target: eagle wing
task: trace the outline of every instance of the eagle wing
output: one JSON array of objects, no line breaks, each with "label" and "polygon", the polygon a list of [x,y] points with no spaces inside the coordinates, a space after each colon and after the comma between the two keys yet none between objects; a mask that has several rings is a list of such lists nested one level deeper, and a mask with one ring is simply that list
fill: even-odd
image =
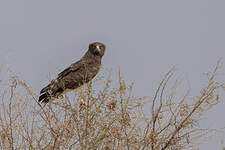
[{"label": "eagle wing", "polygon": [[[84,65],[82,60],[79,60],[79,61],[73,64],[72,64],[67,68],[60,73],[58,75],[57,80],[59,79],[62,79],[72,72],[75,72],[82,68]],[[51,85],[55,83],[53,82],[56,81],[55,79],[54,81],[53,81],[47,86],[43,88],[40,92],[40,94],[47,92],[50,88]]]},{"label": "eagle wing", "polygon": [[78,70],[84,66],[84,62],[83,64],[82,60],[79,61],[71,65],[67,68],[58,74],[58,75],[57,79],[61,79],[69,74],[69,73],[78,71]]}]

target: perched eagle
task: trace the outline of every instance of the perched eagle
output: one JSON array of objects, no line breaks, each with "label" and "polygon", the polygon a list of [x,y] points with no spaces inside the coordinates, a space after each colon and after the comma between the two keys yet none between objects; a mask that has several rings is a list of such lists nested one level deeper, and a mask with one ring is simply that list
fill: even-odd
[{"label": "perched eagle", "polygon": [[48,103],[49,101],[57,98],[64,93],[75,89],[79,87],[85,83],[87,83],[93,79],[99,71],[101,66],[101,60],[106,48],[104,44],[97,42],[90,44],[88,50],[82,58],[78,61],[70,65],[70,66],[60,73],[59,73],[57,78],[51,81],[51,83],[42,89],[40,92],[39,102]]}]

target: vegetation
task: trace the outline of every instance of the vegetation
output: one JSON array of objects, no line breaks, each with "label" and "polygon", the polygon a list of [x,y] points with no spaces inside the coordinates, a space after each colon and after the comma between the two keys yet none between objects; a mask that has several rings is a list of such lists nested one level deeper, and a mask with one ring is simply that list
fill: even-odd
[{"label": "vegetation", "polygon": [[206,86],[202,88],[197,97],[189,97],[190,89],[189,87],[182,97],[178,90],[186,88],[180,86],[183,80],[175,79],[175,68],[169,70],[161,80],[152,97],[137,98],[132,94],[133,84],[127,86],[122,77],[118,75],[119,82],[118,87],[112,87],[110,79],[103,79],[95,81],[96,83],[104,81],[100,90],[94,90],[91,83],[84,86],[74,92],[73,96],[67,96],[44,106],[36,101],[38,97],[27,84],[14,75],[10,75],[9,84],[7,87],[2,85],[1,89],[0,116],[0,145],[1,149],[29,149],[34,150],[43,149],[48,150],[57,149],[108,150],[174,150],[191,149],[196,148],[201,141],[206,135],[211,133],[211,129],[204,129],[199,127],[199,121],[205,113],[219,102],[220,96],[218,90],[225,88],[224,84],[216,81],[217,72],[220,67],[218,63],[213,71],[207,74],[208,80]]}]

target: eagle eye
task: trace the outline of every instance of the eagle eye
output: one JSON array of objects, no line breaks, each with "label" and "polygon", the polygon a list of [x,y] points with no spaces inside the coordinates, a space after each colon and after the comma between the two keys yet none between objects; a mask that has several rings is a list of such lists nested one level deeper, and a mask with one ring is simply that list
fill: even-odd
[{"label": "eagle eye", "polygon": [[102,45],[100,45],[100,49],[103,50],[104,48],[104,46]]}]

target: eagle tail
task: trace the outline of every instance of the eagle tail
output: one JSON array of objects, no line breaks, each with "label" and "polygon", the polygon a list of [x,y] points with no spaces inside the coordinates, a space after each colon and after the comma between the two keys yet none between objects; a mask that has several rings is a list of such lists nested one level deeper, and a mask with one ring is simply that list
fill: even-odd
[{"label": "eagle tail", "polygon": [[44,93],[48,91],[50,87],[50,83],[49,85],[43,88],[40,92],[40,94]]},{"label": "eagle tail", "polygon": [[47,103],[49,102],[50,97],[48,93],[47,92],[45,93],[40,96],[38,101],[40,102]]},{"label": "eagle tail", "polygon": [[47,103],[52,99],[53,99],[57,98],[60,94],[62,94],[64,90],[63,90],[58,82],[53,80],[50,84],[42,89],[40,93],[41,94],[38,101],[43,103]]}]

